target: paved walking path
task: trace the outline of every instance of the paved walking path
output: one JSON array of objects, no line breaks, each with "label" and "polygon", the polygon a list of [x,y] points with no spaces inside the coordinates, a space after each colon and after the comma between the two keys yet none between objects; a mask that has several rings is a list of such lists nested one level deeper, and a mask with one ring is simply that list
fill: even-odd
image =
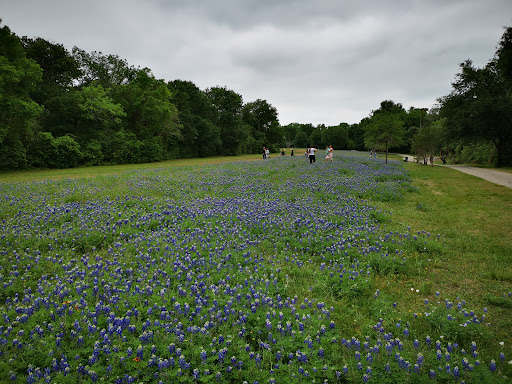
[{"label": "paved walking path", "polygon": [[[442,166],[450,168],[475,176],[493,183],[507,187],[512,189],[512,173],[498,170],[485,168],[475,167],[464,165],[455,165],[439,164],[433,163],[437,166]],[[398,154],[404,158],[407,157],[413,161],[415,161],[415,157],[412,155]],[[434,160],[438,160],[437,156]],[[431,165],[429,162],[429,166]]]},{"label": "paved walking path", "polygon": [[502,185],[512,189],[512,173],[490,169],[469,166],[463,165],[439,165],[442,166],[447,167],[478,177],[496,184]]}]

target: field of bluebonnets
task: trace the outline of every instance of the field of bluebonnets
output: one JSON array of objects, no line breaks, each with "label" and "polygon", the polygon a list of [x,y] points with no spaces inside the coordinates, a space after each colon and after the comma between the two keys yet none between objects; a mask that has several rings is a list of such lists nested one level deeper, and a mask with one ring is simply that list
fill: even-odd
[{"label": "field of bluebonnets", "polygon": [[391,288],[376,288],[376,278],[387,279],[388,285],[424,266],[428,258],[443,252],[443,235],[405,229],[401,232],[386,229],[393,213],[378,210],[372,202],[396,200],[415,191],[401,163],[363,157],[336,157],[334,162],[310,164],[301,156],[196,167],[160,168],[132,171],[117,175],[68,180],[0,184],[0,381],[18,383],[176,383],[180,382],[241,383],[366,383],[489,383],[504,382],[505,356],[488,353],[480,347],[489,339],[485,308],[477,309],[459,298],[446,298],[438,291],[429,300],[417,291],[414,310]]}]

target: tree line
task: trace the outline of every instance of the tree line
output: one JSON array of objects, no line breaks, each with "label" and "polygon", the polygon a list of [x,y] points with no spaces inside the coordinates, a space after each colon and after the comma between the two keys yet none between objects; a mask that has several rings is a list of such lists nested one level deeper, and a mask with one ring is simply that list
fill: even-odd
[{"label": "tree line", "polygon": [[442,153],[456,161],[493,163],[498,166],[512,163],[512,156],[505,150],[512,142],[512,28],[506,28],[495,56],[484,68],[475,68],[470,60],[462,63],[450,94],[440,98],[437,107],[429,109],[412,107],[406,111],[400,103],[388,99],[357,124],[341,123],[335,126],[294,123],[282,126],[279,122],[277,109],[264,99],[247,102],[236,91],[219,86],[201,90],[192,81],[156,79],[149,68],[134,67],[119,56],[100,52],[86,52],[75,46],[70,52],[63,45],[38,38],[19,37],[4,25],[0,30],[0,170],[36,168],[67,168],[76,166],[152,162],[181,158],[260,153],[265,145],[274,153],[283,147],[332,146],[338,149],[397,151],[417,153],[418,157]]}]

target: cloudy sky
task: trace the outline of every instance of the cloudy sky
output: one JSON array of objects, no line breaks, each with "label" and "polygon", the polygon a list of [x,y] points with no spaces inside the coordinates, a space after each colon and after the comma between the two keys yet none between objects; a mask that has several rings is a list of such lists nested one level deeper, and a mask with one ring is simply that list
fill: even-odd
[{"label": "cloudy sky", "polygon": [[278,110],[280,122],[284,125],[294,122],[333,125],[343,122],[358,123],[385,100],[392,100],[406,107],[432,108],[438,97],[448,94],[461,62],[470,58],[477,67],[483,66],[493,57],[505,27],[512,26],[512,0],[173,0],[0,0],[0,15],[3,24],[18,36],[39,37],[63,45],[70,50],[76,46],[88,52],[99,51],[126,59],[130,65],[150,68],[157,78],[169,81],[177,79],[191,81],[201,89],[217,86],[226,87],[242,95],[244,103],[264,98]]}]

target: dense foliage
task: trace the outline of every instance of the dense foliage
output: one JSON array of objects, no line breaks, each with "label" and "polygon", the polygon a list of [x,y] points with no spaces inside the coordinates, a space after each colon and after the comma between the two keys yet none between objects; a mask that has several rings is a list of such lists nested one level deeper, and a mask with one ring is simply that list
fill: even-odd
[{"label": "dense foliage", "polygon": [[411,290],[412,308],[385,286],[377,290],[376,281],[385,277],[392,285],[423,268],[430,258],[443,255],[443,237],[424,232],[391,232],[385,228],[391,214],[377,210],[370,201],[400,200],[404,194],[415,191],[402,164],[364,157],[341,157],[336,154],[333,162],[310,164],[301,156],[191,168],[148,169],[100,178],[0,184],[0,381],[16,383],[67,383],[71,382],[150,383],[190,382],[237,383],[361,382],[384,383],[500,383],[509,368],[504,356],[487,351],[489,343],[495,343],[483,309],[473,309],[462,300],[446,298],[439,292],[427,300],[421,291]]},{"label": "dense foliage", "polygon": [[451,128],[450,135],[460,143],[472,143],[471,147],[475,149],[483,144],[489,143],[493,145],[492,158],[488,159],[499,167],[505,164],[512,164],[512,157],[507,149],[512,143],[512,28],[506,28],[494,57],[484,68],[475,68],[471,60],[467,60],[460,65],[460,72],[457,76],[451,93],[440,100],[442,105],[441,113],[447,120]]},{"label": "dense foliage", "polygon": [[[283,147],[307,147],[311,145],[321,148],[331,145],[338,149],[370,150],[414,152],[418,158],[450,153],[452,160],[489,162],[497,165],[512,164],[512,156],[505,149],[512,145],[512,76],[512,33],[510,27],[504,34],[494,59],[483,69],[473,68],[470,60],[463,63],[451,94],[440,99],[440,105],[432,110],[412,107],[406,112],[400,103],[386,100],[359,123],[331,126],[296,123],[280,126],[277,109],[264,99],[247,102],[235,91],[219,86],[200,91],[191,81],[155,79],[149,68],[135,68],[118,56],[99,52],[88,53],[75,46],[70,53],[63,45],[38,38],[17,37],[6,25],[0,31],[0,170],[35,168],[65,168],[80,165],[94,165],[151,162],[180,158],[260,153],[265,146],[275,153]],[[479,155],[466,156],[473,151]]]}]

